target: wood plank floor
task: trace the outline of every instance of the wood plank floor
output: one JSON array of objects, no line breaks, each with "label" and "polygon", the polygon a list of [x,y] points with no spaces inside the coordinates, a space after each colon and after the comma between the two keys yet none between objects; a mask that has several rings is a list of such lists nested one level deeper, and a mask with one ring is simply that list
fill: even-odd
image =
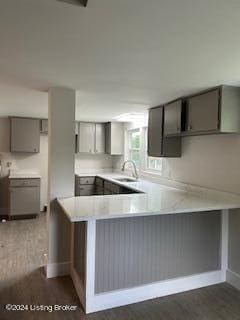
[{"label": "wood plank floor", "polygon": [[[223,284],[200,289],[132,305],[105,311],[85,316],[82,311],[70,277],[62,277],[55,279],[46,279],[42,267],[45,262],[44,254],[46,251],[47,242],[46,231],[46,218],[43,213],[37,219],[8,222],[4,224],[0,223],[0,320],[9,320],[13,319],[28,320],[49,319],[53,320],[57,319],[72,320],[78,319],[89,320],[133,320],[137,319],[146,320],[240,320],[240,292],[233,288],[227,284]],[[65,304],[78,306],[77,310],[68,312],[61,311],[61,312],[56,311],[52,313],[40,311],[23,312],[19,311],[6,311],[4,305],[9,303],[20,304],[31,304],[44,305]]]}]

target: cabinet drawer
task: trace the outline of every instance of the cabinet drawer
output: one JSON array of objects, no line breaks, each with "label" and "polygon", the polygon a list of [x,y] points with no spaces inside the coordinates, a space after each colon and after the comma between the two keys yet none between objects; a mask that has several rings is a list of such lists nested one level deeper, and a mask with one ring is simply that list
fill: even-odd
[{"label": "cabinet drawer", "polygon": [[79,180],[80,185],[93,185],[95,182],[95,177],[80,177]]},{"label": "cabinet drawer", "polygon": [[40,185],[40,179],[10,179],[10,187],[39,187]]},{"label": "cabinet drawer", "polygon": [[79,187],[79,192],[80,196],[89,196],[94,195],[95,191],[95,186],[93,185],[82,185],[80,186]]}]

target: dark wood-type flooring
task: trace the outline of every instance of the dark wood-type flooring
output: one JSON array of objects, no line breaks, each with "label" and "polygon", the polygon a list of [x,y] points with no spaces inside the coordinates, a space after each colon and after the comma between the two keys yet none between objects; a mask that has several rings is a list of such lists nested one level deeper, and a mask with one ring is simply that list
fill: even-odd
[{"label": "dark wood-type flooring", "polygon": [[[44,273],[43,266],[45,262],[44,252],[46,253],[47,242],[46,227],[46,217],[42,213],[37,219],[12,221],[5,223],[0,223],[0,320],[10,319],[17,320],[60,319],[68,320],[72,319],[97,320],[135,320],[135,319],[146,320],[240,320],[240,292],[227,284],[223,284],[200,289],[140,303],[96,313],[86,316],[81,309],[78,299],[71,280],[69,276],[52,279],[46,279]],[[49,305],[60,304],[77,305],[77,311],[65,312],[52,312],[52,313],[40,311],[23,312],[19,311],[6,311],[5,304],[9,303],[16,304]]]}]

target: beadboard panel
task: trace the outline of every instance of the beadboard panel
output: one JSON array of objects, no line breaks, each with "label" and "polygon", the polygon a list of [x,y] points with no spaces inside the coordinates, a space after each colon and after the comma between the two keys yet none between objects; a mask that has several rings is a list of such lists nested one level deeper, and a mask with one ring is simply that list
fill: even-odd
[{"label": "beadboard panel", "polygon": [[228,261],[228,268],[232,271],[238,274],[240,274],[240,253],[239,249],[240,239],[240,209],[233,209],[235,210],[230,210],[229,219],[229,246],[228,250],[229,254]]},{"label": "beadboard panel", "polygon": [[144,217],[114,219],[97,221],[96,230],[96,249],[95,272],[95,293],[101,293],[126,288],[130,288],[144,284],[216,270],[220,270],[221,214],[219,211],[211,212],[182,214]]}]

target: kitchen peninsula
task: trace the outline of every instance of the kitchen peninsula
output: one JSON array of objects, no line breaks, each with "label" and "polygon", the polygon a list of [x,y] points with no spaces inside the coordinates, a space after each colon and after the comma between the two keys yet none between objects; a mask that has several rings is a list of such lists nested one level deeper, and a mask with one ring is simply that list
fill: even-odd
[{"label": "kitchen peninsula", "polygon": [[180,292],[219,283],[226,281],[228,265],[228,210],[240,208],[240,196],[232,194],[188,186],[182,189],[176,188],[141,180],[132,180],[118,174],[110,174],[96,175],[105,182],[129,189],[134,193],[104,195],[84,196],[58,199],[58,202],[72,224],[71,276],[85,312],[89,313]]}]

